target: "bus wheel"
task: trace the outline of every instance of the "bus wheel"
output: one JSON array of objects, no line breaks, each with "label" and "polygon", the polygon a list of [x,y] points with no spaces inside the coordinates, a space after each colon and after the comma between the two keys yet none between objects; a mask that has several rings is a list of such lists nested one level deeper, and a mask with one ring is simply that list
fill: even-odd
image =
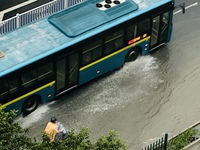
[{"label": "bus wheel", "polygon": [[139,48],[135,48],[131,49],[128,53],[126,57],[126,62],[128,62],[135,61],[137,58],[139,54]]},{"label": "bus wheel", "polygon": [[35,110],[36,110],[39,105],[40,99],[40,97],[38,96],[33,96],[29,98],[28,98],[23,105],[23,115],[25,116],[29,114]]}]

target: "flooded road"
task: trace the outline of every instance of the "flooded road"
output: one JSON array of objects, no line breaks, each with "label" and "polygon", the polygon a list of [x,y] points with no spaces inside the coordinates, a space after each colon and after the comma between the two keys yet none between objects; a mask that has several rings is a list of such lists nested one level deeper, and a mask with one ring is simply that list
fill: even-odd
[{"label": "flooded road", "polygon": [[200,120],[200,58],[200,7],[196,6],[188,10],[185,15],[177,14],[174,17],[174,27],[171,42],[166,45],[156,52],[150,55],[139,57],[135,62],[127,63],[119,70],[109,75],[95,81],[87,84],[73,91],[46,105],[40,106],[36,111],[25,118],[19,117],[17,120],[22,127],[30,127],[30,131],[29,136],[34,137],[41,138],[41,132],[45,127],[51,116],[55,116],[69,128],[73,128],[78,131],[83,127],[87,127],[91,130],[90,138],[94,141],[102,135],[106,135],[109,130],[116,130],[120,135],[121,139],[128,141],[127,145],[130,150],[139,150],[154,139],[163,135],[163,133],[168,133],[172,137],[192,124]]}]

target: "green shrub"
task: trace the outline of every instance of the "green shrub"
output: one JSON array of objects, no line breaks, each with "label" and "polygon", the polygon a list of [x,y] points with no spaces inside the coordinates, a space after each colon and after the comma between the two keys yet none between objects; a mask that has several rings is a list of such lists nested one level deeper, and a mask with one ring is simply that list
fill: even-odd
[{"label": "green shrub", "polygon": [[92,144],[89,138],[89,130],[86,128],[81,129],[79,133],[75,133],[74,129],[72,129],[68,136],[65,140],[61,141],[57,141],[50,143],[48,138],[44,133],[42,139],[42,141],[36,141],[36,138],[32,139],[26,136],[28,129],[24,129],[20,127],[18,123],[14,122],[15,117],[16,115],[14,111],[6,112],[4,112],[0,105],[0,137],[0,150],[114,150],[126,150],[126,147],[125,142],[122,141],[117,133],[111,130],[107,136],[103,136],[98,139],[96,143]]},{"label": "green shrub", "polygon": [[189,128],[191,129],[188,129],[182,133],[168,141],[167,150],[179,150],[183,148],[189,144],[189,139],[192,135],[193,136],[197,135],[197,130],[193,128]]}]

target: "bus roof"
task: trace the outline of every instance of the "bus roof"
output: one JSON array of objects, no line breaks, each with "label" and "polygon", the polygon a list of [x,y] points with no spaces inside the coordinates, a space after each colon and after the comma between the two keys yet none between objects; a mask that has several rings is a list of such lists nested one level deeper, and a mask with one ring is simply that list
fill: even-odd
[{"label": "bus roof", "polygon": [[[89,0],[91,1],[86,1],[71,7],[67,9],[52,15],[49,17],[44,18],[25,26],[17,29],[11,32],[4,35],[0,36],[0,77],[29,64],[47,56],[87,38],[99,33],[112,27],[125,21],[135,17],[168,2],[173,1],[171,0],[119,0],[121,4],[113,4],[109,6],[105,7],[99,7],[105,4],[105,1],[93,0]],[[1,53],[5,55],[4,57],[1,57]]]}]

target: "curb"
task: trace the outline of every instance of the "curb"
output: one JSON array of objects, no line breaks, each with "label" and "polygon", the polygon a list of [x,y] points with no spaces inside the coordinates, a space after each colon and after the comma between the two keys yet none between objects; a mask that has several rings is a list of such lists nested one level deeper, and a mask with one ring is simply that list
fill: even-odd
[{"label": "curb", "polygon": [[[183,148],[180,150],[199,150],[200,144],[200,138],[198,138],[196,139],[187,145]],[[195,123],[186,128],[179,133],[172,137],[173,138],[168,139],[168,141],[169,141],[175,138],[179,135],[186,131],[186,130],[197,127],[198,125],[199,127],[199,129],[196,130],[199,130],[200,129],[200,121],[199,121]]]},{"label": "curb", "polygon": [[195,123],[186,128],[179,133],[172,137],[173,138],[168,139],[168,141],[176,137],[187,130],[188,129],[193,128],[199,125],[200,125],[200,121],[199,121]]},{"label": "curb", "polygon": [[193,148],[195,148],[195,146],[200,145],[200,139],[198,139],[194,141],[188,145],[183,148],[182,150],[189,150]]}]

